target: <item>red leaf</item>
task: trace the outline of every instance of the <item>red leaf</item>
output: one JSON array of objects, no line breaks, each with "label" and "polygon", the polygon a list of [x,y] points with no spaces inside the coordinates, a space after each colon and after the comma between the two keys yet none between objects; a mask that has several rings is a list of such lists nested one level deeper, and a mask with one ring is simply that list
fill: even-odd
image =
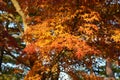
[{"label": "red leaf", "polygon": [[27,54],[31,54],[36,53],[36,49],[34,48],[36,48],[35,44],[30,44],[26,46],[23,51],[27,53]]}]

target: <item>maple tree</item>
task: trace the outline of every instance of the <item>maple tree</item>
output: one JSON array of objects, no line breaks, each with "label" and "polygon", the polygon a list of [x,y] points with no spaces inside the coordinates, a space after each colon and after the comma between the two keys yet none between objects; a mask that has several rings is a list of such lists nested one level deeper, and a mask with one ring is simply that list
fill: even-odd
[{"label": "maple tree", "polygon": [[[93,66],[96,66],[95,59],[98,59],[100,57],[106,61],[105,70],[105,75],[109,78],[115,79],[115,75],[112,69],[111,63],[113,63],[119,67],[120,61],[120,36],[119,38],[120,32],[119,28],[120,26],[120,7],[119,0],[102,0],[104,1],[96,0],[67,0],[25,0],[27,1],[21,0],[0,0],[0,9],[1,13],[0,22],[1,22],[0,27],[0,53],[0,66],[2,65],[3,54],[11,56],[16,60],[18,64],[24,65],[30,68],[30,70],[27,74],[24,79],[27,80],[47,80],[45,79],[58,80],[60,77],[60,72],[67,73],[73,80],[77,80],[81,79],[86,80],[101,80],[105,79],[96,75],[101,73],[99,72],[95,74]],[[80,66],[84,66],[85,68],[90,70],[90,75],[80,70],[74,69],[75,65],[78,65],[77,68],[80,68]],[[14,70],[18,73],[24,72],[19,69]],[[13,52],[18,53],[18,56],[13,55]],[[8,27],[14,24],[14,27]],[[17,37],[14,36],[18,33]],[[23,44],[25,42],[26,46]],[[0,67],[1,71],[3,69]]]}]

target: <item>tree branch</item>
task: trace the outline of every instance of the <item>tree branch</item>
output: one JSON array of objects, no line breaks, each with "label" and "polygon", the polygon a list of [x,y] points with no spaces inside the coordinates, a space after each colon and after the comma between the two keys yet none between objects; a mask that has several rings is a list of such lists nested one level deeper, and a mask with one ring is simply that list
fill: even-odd
[{"label": "tree branch", "polygon": [[18,28],[22,35],[23,31],[23,30],[21,26],[18,21],[17,21],[13,15],[14,14],[7,13],[4,13],[0,14],[1,17],[6,19],[10,21],[14,21],[18,26]]},{"label": "tree branch", "polygon": [[2,71],[2,66],[3,54],[3,48],[4,47],[0,48],[0,75]]},{"label": "tree branch", "polygon": [[18,13],[22,18],[24,27],[24,31],[26,31],[27,25],[26,21],[26,17],[19,4],[17,0],[11,0],[11,1],[13,4],[15,8]]},{"label": "tree branch", "polygon": [[30,68],[32,67],[25,62],[21,60],[13,55],[8,51],[5,50],[7,54],[11,56],[12,57],[14,57],[12,58],[18,61],[18,62]]},{"label": "tree branch", "polygon": [[113,17],[117,20],[120,25],[120,18],[118,18],[118,17],[114,15]]}]

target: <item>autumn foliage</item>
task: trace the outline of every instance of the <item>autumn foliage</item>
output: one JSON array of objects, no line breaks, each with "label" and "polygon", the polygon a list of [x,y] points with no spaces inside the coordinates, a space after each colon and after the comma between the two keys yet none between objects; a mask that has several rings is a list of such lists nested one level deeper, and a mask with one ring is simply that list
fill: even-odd
[{"label": "autumn foliage", "polygon": [[[15,22],[19,27],[19,31],[21,34],[20,38],[22,42],[24,42],[26,45],[22,50],[20,44],[17,44],[17,43],[13,37],[9,35],[9,32],[0,25],[0,28],[2,28],[2,31],[0,31],[0,46],[13,47],[14,47],[16,51],[21,52],[17,58],[18,59],[23,61],[22,63],[31,68],[30,69],[30,70],[24,79],[27,80],[44,80],[49,79],[54,80],[58,80],[60,72],[62,71],[70,75],[73,80],[77,80],[81,78],[77,75],[81,75],[83,79],[88,80],[101,80],[104,78],[95,76],[95,74],[89,73],[92,75],[88,76],[86,73],[78,72],[80,73],[75,73],[73,69],[69,65],[74,65],[79,63],[86,64],[86,66],[84,67],[92,68],[92,61],[93,61],[92,57],[94,56],[98,57],[98,56],[103,58],[105,59],[110,58],[110,62],[118,61],[119,64],[119,62],[120,52],[119,54],[120,44],[120,32],[119,28],[120,24],[119,14],[120,4],[116,3],[112,5],[110,1],[104,0],[103,1],[97,0],[43,0],[11,0],[12,7],[9,8],[11,9],[4,8],[2,9],[0,5],[0,9],[12,14],[15,16],[13,22],[16,21]],[[6,7],[8,2],[10,1],[4,0],[0,0],[1,5],[5,7]],[[23,26],[25,27],[23,31],[23,29],[21,25],[21,18],[22,20]],[[15,6],[15,1],[19,4]],[[16,14],[21,16],[19,19],[18,15],[16,18]],[[15,8],[16,12],[12,10]],[[86,60],[89,59],[89,61]],[[22,62],[17,62],[20,63]]]}]

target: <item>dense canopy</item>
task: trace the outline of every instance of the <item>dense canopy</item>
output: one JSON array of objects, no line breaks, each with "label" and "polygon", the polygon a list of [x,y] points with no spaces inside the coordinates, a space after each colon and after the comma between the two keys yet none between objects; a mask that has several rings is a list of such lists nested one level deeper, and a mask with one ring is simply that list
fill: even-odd
[{"label": "dense canopy", "polygon": [[67,80],[99,80],[110,79],[114,80],[116,79],[120,79],[120,39],[120,0],[62,0],[0,0],[0,69],[1,75],[0,79],[9,79],[7,80],[16,79],[33,80],[65,80],[65,76],[69,75],[68,76]]}]

